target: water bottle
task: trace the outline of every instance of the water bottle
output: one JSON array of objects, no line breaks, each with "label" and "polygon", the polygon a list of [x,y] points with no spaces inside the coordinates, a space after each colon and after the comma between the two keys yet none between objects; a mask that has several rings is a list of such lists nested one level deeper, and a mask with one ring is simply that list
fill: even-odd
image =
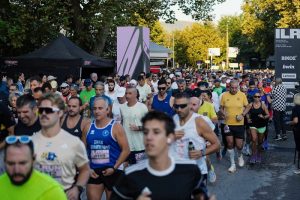
[{"label": "water bottle", "polygon": [[188,146],[188,150],[190,151],[195,150],[195,149],[194,145],[192,141],[189,141]]}]

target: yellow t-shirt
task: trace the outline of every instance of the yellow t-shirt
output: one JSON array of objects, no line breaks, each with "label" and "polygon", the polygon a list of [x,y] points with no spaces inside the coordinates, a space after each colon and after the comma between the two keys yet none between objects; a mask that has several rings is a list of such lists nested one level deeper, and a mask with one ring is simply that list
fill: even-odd
[{"label": "yellow t-shirt", "polygon": [[216,113],[214,109],[214,105],[211,103],[204,101],[202,105],[200,107],[198,111],[198,115],[199,114],[209,117],[212,121],[212,119],[216,119],[217,117]]},{"label": "yellow t-shirt", "polygon": [[224,107],[225,111],[225,123],[228,125],[244,125],[244,119],[240,120],[242,121],[237,121],[236,116],[242,114],[244,110],[244,107],[248,105],[248,101],[246,95],[242,92],[238,91],[235,95],[233,95],[229,92],[225,92],[222,96],[220,105]]},{"label": "yellow t-shirt", "polygon": [[25,199],[36,200],[67,200],[66,194],[63,190],[62,186],[51,177],[36,170],[33,170],[32,174],[28,181],[21,186],[17,186],[11,183],[10,179],[6,173],[0,176],[0,200],[21,200]]}]

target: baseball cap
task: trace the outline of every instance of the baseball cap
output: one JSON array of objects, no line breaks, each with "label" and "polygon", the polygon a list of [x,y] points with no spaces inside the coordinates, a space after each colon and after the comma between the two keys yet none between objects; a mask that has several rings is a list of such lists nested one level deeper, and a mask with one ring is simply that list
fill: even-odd
[{"label": "baseball cap", "polygon": [[69,86],[66,82],[64,82],[59,86],[64,88],[66,87],[70,87]]},{"label": "baseball cap", "polygon": [[85,79],[84,82],[84,86],[91,86],[89,85],[93,82],[92,81],[91,79]]},{"label": "baseball cap", "polygon": [[119,87],[116,94],[117,97],[124,97],[125,96],[126,88],[124,87]]},{"label": "baseball cap", "polygon": [[220,79],[216,79],[215,78],[214,83],[220,82],[219,83],[221,82]]},{"label": "baseball cap", "polygon": [[137,86],[137,81],[133,79],[131,80],[130,80],[129,84],[133,86]]},{"label": "baseball cap", "polygon": [[47,77],[47,81],[49,81],[57,79],[58,78],[51,75],[50,75]]}]

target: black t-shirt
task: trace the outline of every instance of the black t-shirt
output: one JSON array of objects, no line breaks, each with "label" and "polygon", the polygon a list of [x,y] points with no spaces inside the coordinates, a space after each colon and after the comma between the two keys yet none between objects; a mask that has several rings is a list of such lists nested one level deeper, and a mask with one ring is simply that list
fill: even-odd
[{"label": "black t-shirt", "polygon": [[295,126],[295,129],[296,127],[299,131],[300,127],[300,105],[297,105],[293,108],[292,113],[291,120],[293,120],[293,118],[297,117],[298,118],[298,122]]},{"label": "black t-shirt", "polygon": [[143,161],[126,169],[124,176],[120,178],[118,182],[113,189],[112,200],[119,199],[126,199],[127,196],[132,199],[136,199],[145,189],[151,192],[150,196],[152,200],[172,200],[176,199],[181,200],[187,200],[192,198],[192,194],[196,194],[201,191],[200,184],[199,184],[201,177],[200,171],[197,165],[189,160],[181,160],[181,161],[172,159],[172,163],[170,167],[166,170],[162,172],[159,172],[151,168],[148,163],[148,160]]},{"label": "black t-shirt", "polygon": [[15,135],[27,135],[31,136],[34,135],[32,134],[41,130],[41,127],[39,119],[37,119],[35,123],[31,126],[29,126],[29,127],[24,124],[21,120],[18,120],[18,124],[16,126],[14,131],[15,133]]},{"label": "black t-shirt", "polygon": [[2,103],[0,103],[0,141],[3,141],[8,134],[7,128],[11,127],[11,126],[15,125],[15,120],[11,112],[7,106]]}]

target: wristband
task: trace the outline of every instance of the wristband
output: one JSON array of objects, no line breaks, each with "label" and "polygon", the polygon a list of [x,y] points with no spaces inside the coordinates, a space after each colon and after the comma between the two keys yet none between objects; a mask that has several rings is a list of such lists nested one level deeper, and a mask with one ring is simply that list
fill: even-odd
[{"label": "wristband", "polygon": [[75,185],[78,189],[80,194],[81,193],[82,193],[84,189],[84,187],[80,185]]}]

